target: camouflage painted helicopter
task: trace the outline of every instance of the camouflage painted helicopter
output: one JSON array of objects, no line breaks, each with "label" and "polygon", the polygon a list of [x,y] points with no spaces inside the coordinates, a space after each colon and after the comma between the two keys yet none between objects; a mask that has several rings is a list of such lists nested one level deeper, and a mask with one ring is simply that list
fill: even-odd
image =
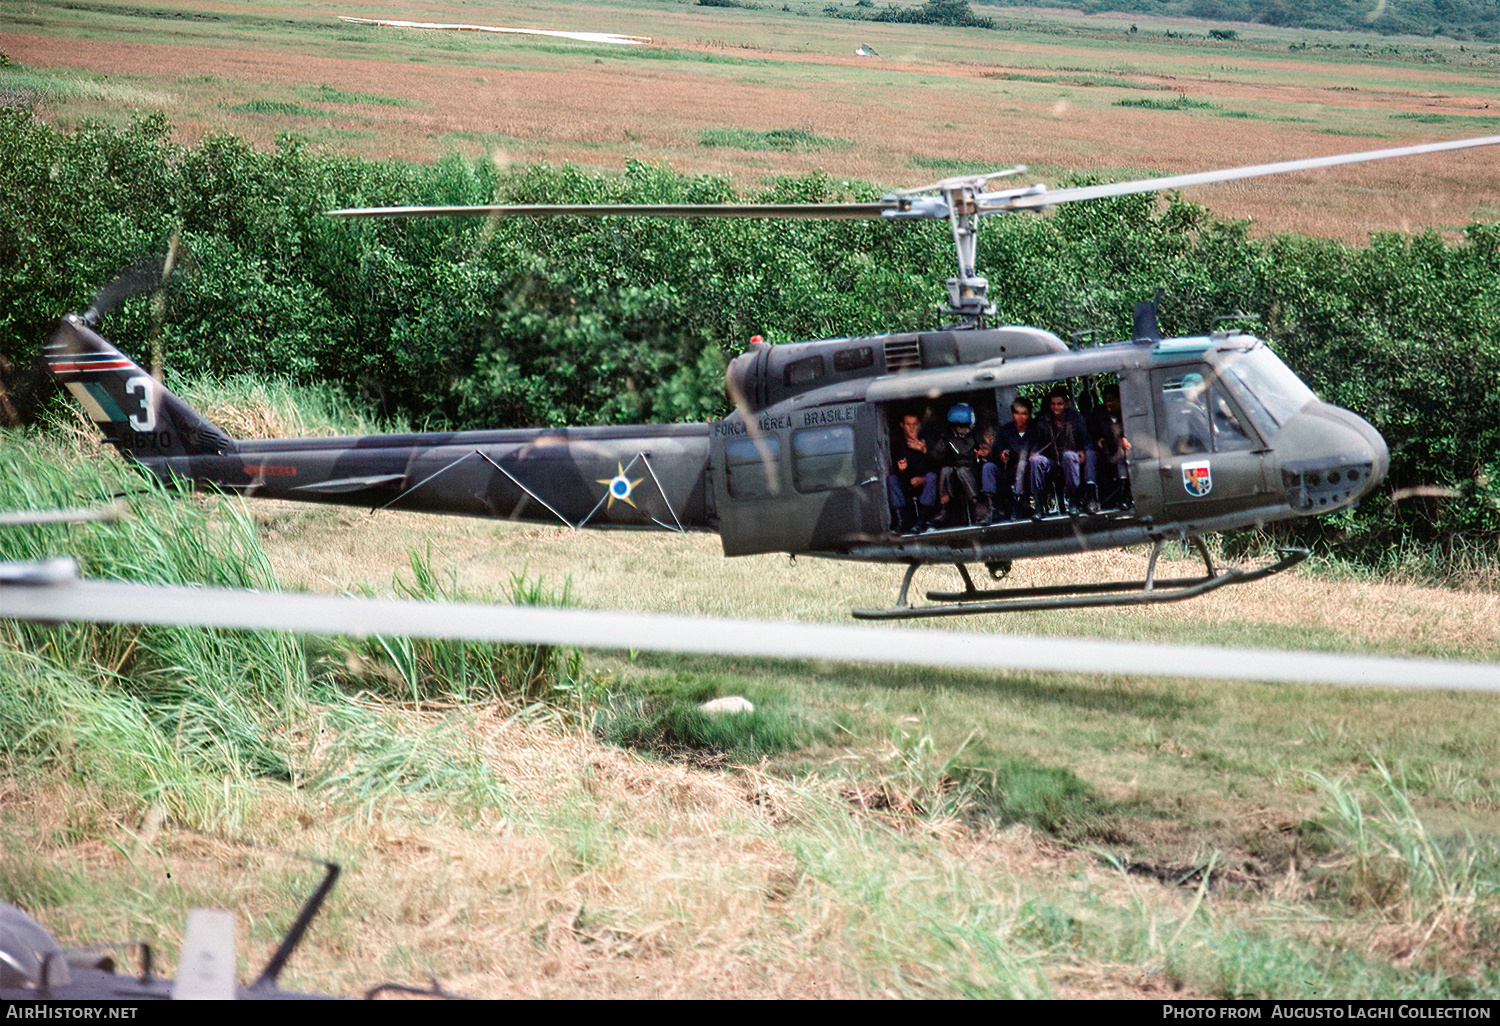
[{"label": "camouflage painted helicopter", "polygon": [[[988,284],[974,266],[981,217],[1107,197],[1500,143],[1494,136],[1049,192],[1043,185],[990,191],[990,181],[1025,169],[945,180],[868,203],[789,205],[704,205],[407,207],[336,210],[335,217],[470,216],[609,216],[948,219],[960,270],[947,284],[954,324],[941,330],[753,347],[730,362],[725,381],[736,410],[716,423],[422,433],[336,438],[235,440],[173,394],[97,333],[101,305],[63,319],[45,353],[49,365],[120,452],[157,476],[262,497],[592,527],[716,531],[728,556],[775,552],[906,565],[896,605],[853,613],[861,618],[894,618],[1179,600],[1281,571],[1307,555],[1294,549],[1260,569],[1215,568],[1202,535],[1343,509],[1371,493],[1388,471],[1388,449],[1376,429],[1349,411],[1323,403],[1259,338],[1236,331],[1163,340],[1150,304],[1139,307],[1133,339],[1076,351],[1040,328],[989,326]],[[1045,467],[1021,451],[1025,466],[992,457],[985,473],[978,455],[958,483],[947,473],[947,505],[937,526],[903,515],[893,448],[912,418],[943,432],[984,442],[1017,421],[1014,411],[1037,397],[1056,407],[1059,423],[1077,416],[1070,381],[1108,389],[1117,450],[1086,462],[1115,467],[1108,494],[1083,493],[1086,451],[1060,452]],[[977,589],[967,565],[983,564],[998,580],[1013,560],[1153,543],[1144,580],[1041,588]],[[1167,540],[1193,542],[1205,563],[1202,578],[1156,579],[1157,558]],[[909,605],[908,590],[918,567],[954,564],[963,590],[928,593],[929,605]]]}]

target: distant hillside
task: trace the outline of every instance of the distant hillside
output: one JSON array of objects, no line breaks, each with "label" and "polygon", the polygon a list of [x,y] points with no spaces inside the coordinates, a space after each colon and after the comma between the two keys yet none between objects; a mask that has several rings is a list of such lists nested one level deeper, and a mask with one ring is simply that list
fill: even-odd
[{"label": "distant hillside", "polygon": [[[1164,16],[1191,17],[1214,21],[1257,23],[1286,27],[1366,31],[1384,34],[1445,35],[1459,39],[1500,39],[1500,0],[1048,0],[1050,5],[1092,13],[1109,11]],[[984,6],[1032,6],[1036,3],[1010,3],[1005,0],[978,0]]]}]

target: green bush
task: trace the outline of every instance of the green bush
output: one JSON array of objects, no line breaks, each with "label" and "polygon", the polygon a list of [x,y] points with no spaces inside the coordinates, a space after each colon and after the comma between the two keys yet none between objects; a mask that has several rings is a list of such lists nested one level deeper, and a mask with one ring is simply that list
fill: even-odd
[{"label": "green bush", "polygon": [[[144,297],[127,302],[106,320],[106,333],[135,355],[159,346],[172,378],[241,374],[343,384],[381,415],[435,428],[706,420],[727,413],[721,369],[757,333],[774,342],[924,328],[941,322],[942,281],[953,273],[950,235],[944,223],[644,220],[623,227],[618,219],[332,220],[322,212],[345,205],[517,202],[712,202],[740,199],[726,180],[636,163],[617,177],[567,167],[504,170],[452,156],[430,167],[314,154],[287,136],[268,154],[221,135],[184,148],[170,142],[161,116],[146,116],[121,131],[93,126],[65,135],[20,110],[0,111],[0,170],[10,187],[0,192],[0,358],[27,367],[62,311],[81,310],[118,269],[177,238],[185,264],[161,317]],[[1162,289],[1161,326],[1171,335],[1206,331],[1216,315],[1239,309],[1261,315],[1261,332],[1322,397],[1367,416],[1391,444],[1391,489],[1434,486],[1457,494],[1280,527],[1276,536],[1379,565],[1396,546],[1441,567],[1457,560],[1495,563],[1500,524],[1500,225],[1473,224],[1456,244],[1432,234],[1379,236],[1366,247],[1287,235],[1263,241],[1189,203],[1135,196],[1063,207],[1050,217],[990,218],[979,241],[979,266],[994,283],[999,320],[1103,338],[1127,338],[1132,304]],[[784,180],[746,199],[785,202],[875,199],[873,187],[814,175]]]}]

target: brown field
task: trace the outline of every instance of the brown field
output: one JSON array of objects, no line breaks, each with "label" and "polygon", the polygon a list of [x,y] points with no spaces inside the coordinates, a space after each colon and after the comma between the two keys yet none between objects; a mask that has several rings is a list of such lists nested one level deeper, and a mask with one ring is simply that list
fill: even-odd
[{"label": "brown field", "polygon": [[[1499,58],[1438,40],[1398,40],[1396,57],[1347,50],[1379,38],[1244,27],[1233,45],[1165,36],[1201,24],[1144,22],[1133,37],[1122,17],[1089,18],[989,9],[1014,30],[993,32],[850,22],[792,12],[706,8],[657,0],[621,4],[405,3],[375,0],[352,12],[362,16],[621,32],[652,36],[648,50],[516,37],[337,25],[338,9],[299,3],[192,4],[163,0],[151,9],[109,0],[81,13],[4,0],[0,16],[11,21],[0,46],[26,72],[83,75],[65,96],[54,91],[40,112],[65,124],[90,116],[121,117],[127,107],[159,107],[186,141],[224,130],[269,147],[280,131],[296,130],[322,147],[369,156],[431,160],[451,150],[513,162],[571,162],[617,172],[629,158],[668,162],[682,171],[732,175],[747,188],[773,175],[819,171],[898,187],[928,180],[952,168],[1030,164],[1043,177],[1074,171],[1113,175],[1180,172],[1492,133],[1500,110]],[[1225,216],[1253,219],[1259,232],[1290,230],[1362,241],[1374,230],[1448,230],[1494,214],[1495,153],[1478,151],[1199,189],[1192,196]],[[702,146],[702,132],[726,128],[760,131],[794,127],[831,141],[827,146],[787,152]],[[1167,110],[1114,106],[1121,99],[1166,102],[1178,97],[1214,106]],[[320,102],[310,89],[338,90],[346,98]],[[854,56],[859,44],[874,46],[880,59]],[[1324,49],[1288,51],[1310,38]]]}]

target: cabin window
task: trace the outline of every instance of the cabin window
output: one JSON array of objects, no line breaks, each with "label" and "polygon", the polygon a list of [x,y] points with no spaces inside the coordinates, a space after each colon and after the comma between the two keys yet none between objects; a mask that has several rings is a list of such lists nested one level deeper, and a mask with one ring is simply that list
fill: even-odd
[{"label": "cabin window", "polygon": [[800,492],[813,492],[853,486],[855,482],[854,433],[851,426],[834,426],[798,430],[792,436],[792,458],[794,487]]},{"label": "cabin window", "polygon": [[1165,419],[1164,439],[1167,451],[1175,455],[1186,455],[1210,452],[1210,432],[1207,415],[1207,384],[1201,367],[1189,370],[1164,372],[1161,378],[1162,411]]},{"label": "cabin window", "polygon": [[865,346],[857,348],[842,350],[834,353],[834,367],[836,371],[844,372],[857,370],[871,366],[874,362],[874,352],[872,347]]},{"label": "cabin window", "polygon": [[780,456],[780,439],[773,435],[763,435],[756,437],[735,438],[725,442],[725,462],[728,493],[738,499],[752,499],[772,497],[780,492],[778,467]]},{"label": "cabin window", "polygon": [[1219,452],[1254,449],[1256,445],[1249,432],[1242,424],[1239,418],[1227,401],[1221,389],[1216,385],[1209,390],[1210,409],[1212,414],[1213,442],[1214,451]]},{"label": "cabin window", "polygon": [[786,365],[784,373],[784,380],[787,387],[796,387],[806,385],[821,379],[826,375],[826,369],[823,355],[813,355],[792,362]]}]

